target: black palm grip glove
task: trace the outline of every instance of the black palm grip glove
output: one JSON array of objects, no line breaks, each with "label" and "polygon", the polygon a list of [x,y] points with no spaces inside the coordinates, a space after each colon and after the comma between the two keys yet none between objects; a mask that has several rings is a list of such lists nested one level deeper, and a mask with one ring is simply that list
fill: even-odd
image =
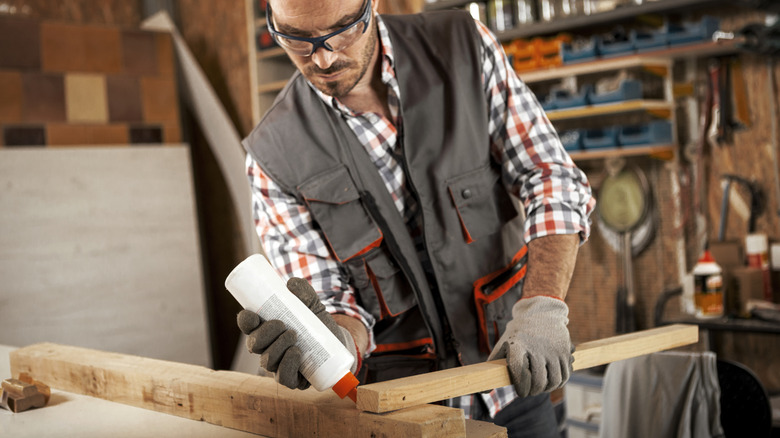
[{"label": "black palm grip glove", "polygon": [[[247,336],[247,347],[251,353],[260,354],[260,366],[264,369],[275,374],[275,378],[277,382],[291,389],[306,389],[311,385],[300,372],[302,361],[302,352],[295,344],[297,336],[294,330],[287,329],[283,322],[279,320],[271,320],[265,321],[256,313],[246,310],[241,310],[236,318],[239,329]],[[308,282],[300,278],[291,278],[287,283],[287,288],[313,312],[323,323],[347,348],[356,358],[352,371],[356,370],[357,356],[355,344],[349,332],[337,324],[329,314]]]}]

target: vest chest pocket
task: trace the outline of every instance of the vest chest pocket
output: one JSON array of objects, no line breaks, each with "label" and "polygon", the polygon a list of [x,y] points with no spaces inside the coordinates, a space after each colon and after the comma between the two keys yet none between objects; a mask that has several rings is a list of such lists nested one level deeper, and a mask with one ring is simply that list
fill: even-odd
[{"label": "vest chest pocket", "polygon": [[381,231],[371,218],[361,202],[358,191],[345,167],[339,167],[322,174],[316,176],[298,187],[298,191],[304,199],[312,216],[321,229],[332,252],[340,262],[345,262],[380,246],[383,238]]},{"label": "vest chest pocket", "polygon": [[447,182],[448,190],[457,212],[464,238],[468,243],[500,231],[501,225],[517,216],[517,210],[513,205],[510,197],[500,182],[498,173],[493,171],[490,167],[484,167],[450,179]]},{"label": "vest chest pocket", "polygon": [[413,307],[416,303],[412,289],[405,276],[392,260],[383,242],[383,234],[361,202],[358,190],[345,167],[339,167],[311,179],[297,188],[304,199],[314,219],[319,226],[333,254],[342,262],[349,272],[352,284],[357,290],[364,308],[378,319],[399,314]]}]

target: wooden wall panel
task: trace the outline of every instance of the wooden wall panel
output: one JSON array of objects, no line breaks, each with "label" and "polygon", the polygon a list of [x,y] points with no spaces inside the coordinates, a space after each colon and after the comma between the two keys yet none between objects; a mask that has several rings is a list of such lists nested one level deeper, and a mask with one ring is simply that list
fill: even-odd
[{"label": "wooden wall panel", "polygon": [[9,10],[13,9],[13,13],[22,16],[27,16],[32,18],[56,20],[78,24],[98,24],[134,28],[140,24],[142,17],[141,2],[137,1],[115,0],[6,0],[2,3],[8,6]]},{"label": "wooden wall panel", "polygon": [[254,45],[250,45],[250,19],[245,1],[216,2],[195,0],[179,0],[177,4],[179,19],[179,30],[213,87],[215,91],[241,135],[247,135],[254,126],[252,98],[255,88],[250,72],[250,64],[254,58]]}]

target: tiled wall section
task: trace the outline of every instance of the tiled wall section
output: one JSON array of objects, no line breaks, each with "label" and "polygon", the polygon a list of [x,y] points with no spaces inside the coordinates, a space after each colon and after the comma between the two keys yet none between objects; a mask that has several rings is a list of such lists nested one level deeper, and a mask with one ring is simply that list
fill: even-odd
[{"label": "tiled wall section", "polygon": [[172,40],[168,34],[103,26],[77,25],[8,16],[0,19],[0,146],[58,146],[96,144],[118,144],[179,143],[181,135]]}]

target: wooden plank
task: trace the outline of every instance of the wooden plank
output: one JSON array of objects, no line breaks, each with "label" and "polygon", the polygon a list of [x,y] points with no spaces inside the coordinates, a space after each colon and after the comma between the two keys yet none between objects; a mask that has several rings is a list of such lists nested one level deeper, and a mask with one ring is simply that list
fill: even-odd
[{"label": "wooden plank", "polygon": [[[366,385],[358,386],[357,404],[359,409],[371,412],[388,412],[394,410],[488,390],[512,384],[504,359],[414,376]],[[574,353],[573,370],[584,369],[620,360],[691,344],[698,342],[698,326],[677,324],[579,344]]]},{"label": "wooden plank", "polygon": [[57,389],[90,396],[271,437],[326,436],[381,436],[389,438],[428,437],[465,437],[465,419],[462,410],[435,405],[416,406],[386,414],[375,414],[359,411],[349,399],[340,399],[330,391],[320,393],[314,389],[295,391],[279,385],[270,378],[229,371],[216,371],[199,366],[42,342],[10,352],[11,373],[15,375],[25,372]]},{"label": "wooden plank", "polygon": [[493,424],[493,423],[467,419],[466,422],[466,438],[508,438],[507,429],[504,427]]}]

